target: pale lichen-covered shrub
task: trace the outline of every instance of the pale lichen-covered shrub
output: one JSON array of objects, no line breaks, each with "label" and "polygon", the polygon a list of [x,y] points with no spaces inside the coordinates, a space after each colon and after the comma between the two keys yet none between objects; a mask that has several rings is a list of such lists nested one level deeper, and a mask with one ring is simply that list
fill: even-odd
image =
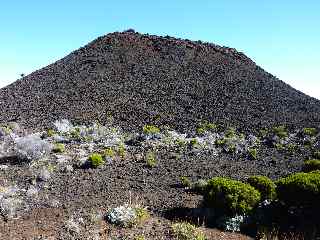
[{"label": "pale lichen-covered shrub", "polygon": [[131,207],[127,205],[123,205],[112,209],[108,214],[107,216],[109,221],[114,224],[125,227],[129,227],[132,226],[136,218],[136,213],[133,207]]},{"label": "pale lichen-covered shrub", "polygon": [[127,204],[125,204],[125,205],[114,208],[108,213],[107,217],[110,222],[117,225],[124,227],[130,227],[143,221],[150,216],[149,215],[148,211],[144,208],[140,207],[133,207]]},{"label": "pale lichen-covered shrub", "polygon": [[70,124],[69,120],[65,119],[60,119],[62,120],[58,120],[54,122],[54,125],[56,129],[59,133],[66,133],[70,131],[73,127],[71,123]]},{"label": "pale lichen-covered shrub", "polygon": [[17,187],[13,186],[5,187],[1,187],[0,185],[0,214],[6,219],[11,219],[17,216],[17,211],[21,208],[23,207],[23,201],[17,197],[19,190]]},{"label": "pale lichen-covered shrub", "polygon": [[50,153],[52,149],[52,144],[46,141],[47,140],[42,140],[39,136],[35,135],[29,135],[27,136],[15,139],[15,155],[21,159],[30,160],[37,160]]},{"label": "pale lichen-covered shrub", "polygon": [[234,215],[236,216],[228,217],[230,216],[225,216],[221,217],[218,221],[218,226],[224,230],[224,231],[235,232],[240,232],[242,224],[245,222],[246,216],[244,215]]}]

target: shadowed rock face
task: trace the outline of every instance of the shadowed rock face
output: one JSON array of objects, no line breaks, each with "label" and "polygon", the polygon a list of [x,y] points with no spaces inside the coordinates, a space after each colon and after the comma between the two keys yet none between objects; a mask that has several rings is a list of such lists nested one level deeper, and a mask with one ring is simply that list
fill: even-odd
[{"label": "shadowed rock face", "polygon": [[103,123],[112,115],[116,123],[127,129],[136,129],[147,123],[172,126],[182,131],[189,131],[195,128],[199,120],[216,121],[236,125],[244,129],[282,123],[291,125],[308,126],[320,124],[320,102],[298,91],[264,71],[243,54],[233,49],[222,47],[212,44],[172,38],[144,35],[132,32],[109,34],[99,38],[62,59],[19,80],[0,91],[0,122],[15,121],[32,128],[45,127],[58,118],[67,118],[74,121],[85,122],[97,120]]}]

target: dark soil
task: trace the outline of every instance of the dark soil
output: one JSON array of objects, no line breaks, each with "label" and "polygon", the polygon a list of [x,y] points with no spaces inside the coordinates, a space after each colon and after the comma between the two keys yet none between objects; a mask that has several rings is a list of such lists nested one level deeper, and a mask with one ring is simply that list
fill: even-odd
[{"label": "dark soil", "polygon": [[193,130],[199,119],[220,122],[248,129],[283,123],[296,126],[320,125],[320,102],[294,89],[263,70],[242,53],[230,48],[222,47],[212,44],[172,38],[144,35],[129,31],[120,33],[112,33],[97,39],[60,60],[21,79],[9,86],[0,90],[0,122],[15,121],[34,128],[46,126],[58,118],[66,118],[79,122],[97,120],[104,123],[111,114],[117,124],[131,131],[151,122],[161,125],[167,125],[184,132]]}]

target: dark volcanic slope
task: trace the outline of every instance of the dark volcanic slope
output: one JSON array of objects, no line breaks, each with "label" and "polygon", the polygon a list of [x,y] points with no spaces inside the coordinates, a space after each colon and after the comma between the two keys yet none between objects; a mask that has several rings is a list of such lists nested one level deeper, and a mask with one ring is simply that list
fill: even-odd
[{"label": "dark volcanic slope", "polygon": [[17,121],[32,127],[44,126],[58,118],[68,118],[72,120],[86,121],[99,120],[103,123],[110,112],[117,123],[126,128],[137,128],[149,121],[161,125],[165,124],[183,130],[193,128],[199,119],[226,122],[244,127],[254,127],[265,125],[284,123],[299,125],[318,125],[320,121],[320,101],[309,97],[287,85],[264,71],[243,54],[233,49],[222,47],[212,44],[177,39],[173,38],[144,35],[132,32],[114,33],[99,38],[55,63],[33,73],[0,90],[0,122]]}]

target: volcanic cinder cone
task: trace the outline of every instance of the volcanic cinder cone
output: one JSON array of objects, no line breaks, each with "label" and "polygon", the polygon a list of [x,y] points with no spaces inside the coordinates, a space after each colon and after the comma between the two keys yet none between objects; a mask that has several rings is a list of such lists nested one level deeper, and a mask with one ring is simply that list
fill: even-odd
[{"label": "volcanic cinder cone", "polygon": [[320,102],[294,89],[257,66],[252,60],[234,49],[219,46],[212,44],[172,38],[144,35],[130,31],[119,33],[113,33],[99,38],[62,59],[19,80],[0,91],[0,122],[16,121],[33,128],[46,126],[56,119],[63,118],[81,122],[91,122],[97,120],[104,124],[110,114],[113,116],[115,123],[127,129],[136,129],[147,123],[170,126],[185,131],[193,130],[199,120],[217,121],[239,126],[245,129],[277,124],[286,124],[303,126],[320,124]]}]

